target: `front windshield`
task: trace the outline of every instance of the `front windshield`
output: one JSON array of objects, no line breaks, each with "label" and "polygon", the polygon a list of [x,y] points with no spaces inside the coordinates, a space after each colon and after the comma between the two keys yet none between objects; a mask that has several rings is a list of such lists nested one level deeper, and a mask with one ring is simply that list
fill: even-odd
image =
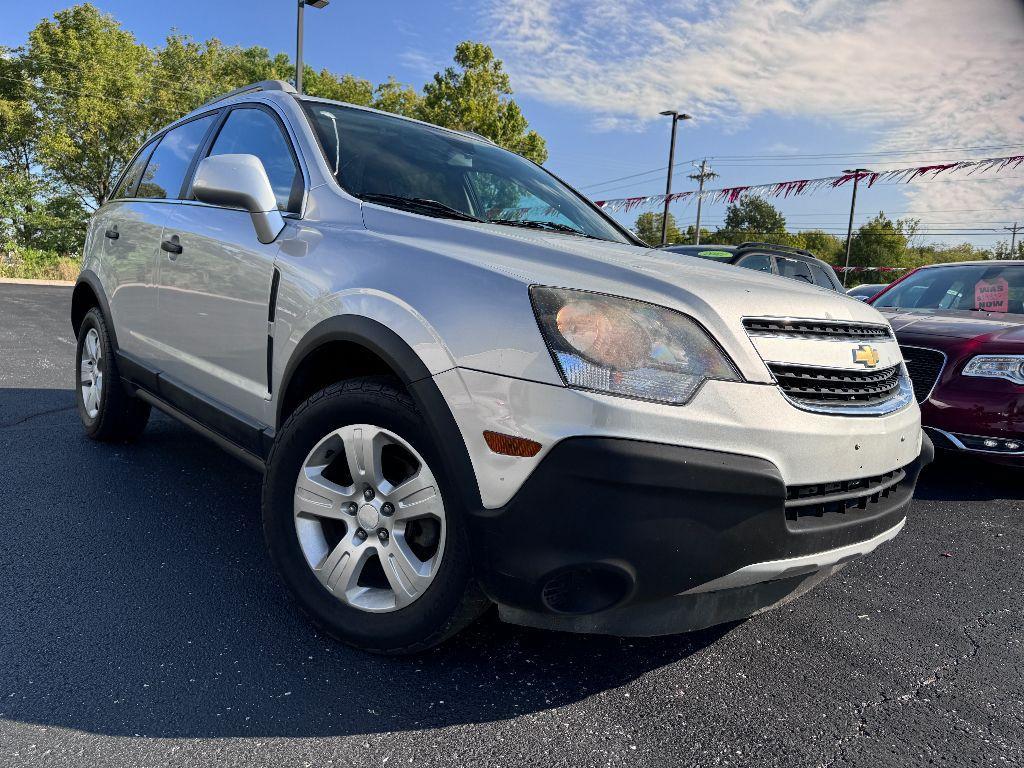
[{"label": "front windshield", "polygon": [[625,243],[632,242],[608,219],[542,168],[515,154],[478,139],[383,114],[330,104],[307,101],[303,103],[316,129],[328,163],[342,188],[355,196],[368,201],[434,216],[478,220]]},{"label": "front windshield", "polygon": [[994,265],[953,265],[923,269],[912,274],[877,299],[873,306],[904,309],[958,310],[1024,314],[1024,265]]}]

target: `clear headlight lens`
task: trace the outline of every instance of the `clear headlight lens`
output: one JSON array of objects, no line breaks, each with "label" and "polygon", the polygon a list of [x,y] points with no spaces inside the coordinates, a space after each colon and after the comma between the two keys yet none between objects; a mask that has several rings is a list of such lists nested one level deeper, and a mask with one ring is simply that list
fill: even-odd
[{"label": "clear headlight lens", "polygon": [[533,286],[530,293],[540,328],[566,384],[571,387],[672,404],[683,404],[691,398],[704,381],[711,379],[739,381],[739,374],[720,348],[696,322],[679,312],[635,300],[580,291]]},{"label": "clear headlight lens", "polygon": [[963,372],[963,376],[994,378],[1002,378],[1020,384],[1024,384],[1024,355],[978,355],[969,361]]}]

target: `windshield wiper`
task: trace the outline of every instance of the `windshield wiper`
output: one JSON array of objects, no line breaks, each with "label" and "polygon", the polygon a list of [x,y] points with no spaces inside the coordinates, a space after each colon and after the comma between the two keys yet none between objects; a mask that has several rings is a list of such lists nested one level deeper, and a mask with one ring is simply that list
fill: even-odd
[{"label": "windshield wiper", "polygon": [[359,195],[363,201],[379,203],[421,214],[467,221],[484,222],[481,219],[432,199],[377,193]]},{"label": "windshield wiper", "polygon": [[561,223],[555,222],[537,220],[519,219],[509,219],[496,218],[488,220],[490,223],[536,229],[555,232],[560,232],[593,239],[603,239],[594,236],[575,228]]}]

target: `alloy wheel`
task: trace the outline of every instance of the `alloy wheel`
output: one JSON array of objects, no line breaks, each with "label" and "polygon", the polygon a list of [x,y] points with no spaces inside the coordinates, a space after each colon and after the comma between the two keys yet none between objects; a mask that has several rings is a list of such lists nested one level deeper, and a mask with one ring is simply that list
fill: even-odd
[{"label": "alloy wheel", "polygon": [[438,570],[444,551],[446,531],[445,511],[436,478],[425,460],[407,441],[385,428],[360,423],[336,430],[322,438],[307,456],[297,477],[294,494],[294,520],[297,538],[307,563],[321,584],[344,604],[367,612],[383,613],[404,608],[426,593]]},{"label": "alloy wheel", "polygon": [[95,419],[98,415],[102,400],[103,374],[102,348],[98,331],[94,328],[90,328],[83,341],[81,354],[80,373],[80,386],[82,399],[86,413],[90,419]]}]

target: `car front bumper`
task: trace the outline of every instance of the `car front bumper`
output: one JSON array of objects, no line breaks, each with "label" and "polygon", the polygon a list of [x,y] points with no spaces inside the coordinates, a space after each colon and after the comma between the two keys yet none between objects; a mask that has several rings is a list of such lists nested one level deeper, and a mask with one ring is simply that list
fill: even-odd
[{"label": "car front bumper", "polygon": [[775,465],[757,457],[614,438],[572,438],[556,445],[507,506],[470,515],[470,532],[482,584],[507,621],[546,628],[625,635],[654,635],[688,631],[749,616],[798,595],[838,568],[898,534],[906,518],[919,471],[933,457],[931,442],[925,437],[920,454],[903,469],[899,481],[855,506],[796,517],[787,505],[787,487]]},{"label": "car front bumper", "polygon": [[[939,383],[921,405],[922,424],[932,437],[936,447],[948,451],[974,455],[979,458],[1015,466],[1024,466],[1024,398],[1024,393],[1019,385],[1004,380],[976,378],[951,374]],[[995,441],[995,446],[985,445],[986,440]]]}]

